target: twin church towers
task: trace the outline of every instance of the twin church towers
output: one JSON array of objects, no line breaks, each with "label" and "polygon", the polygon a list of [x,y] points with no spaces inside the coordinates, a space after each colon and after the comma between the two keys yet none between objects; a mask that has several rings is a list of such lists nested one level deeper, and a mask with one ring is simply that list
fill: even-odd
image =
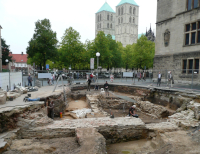
[{"label": "twin church towers", "polygon": [[137,42],[138,36],[138,29],[139,11],[139,7],[134,0],[121,0],[121,1],[116,7],[116,12],[111,8],[107,2],[104,3],[104,4],[98,11],[95,15],[95,37],[98,33],[98,31],[103,31],[106,35],[110,34],[114,40],[118,41],[122,43],[124,47],[129,44],[132,44]]}]

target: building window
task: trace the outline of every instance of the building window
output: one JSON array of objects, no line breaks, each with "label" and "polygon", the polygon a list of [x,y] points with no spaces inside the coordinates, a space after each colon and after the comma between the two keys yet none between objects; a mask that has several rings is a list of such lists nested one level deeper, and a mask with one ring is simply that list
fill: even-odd
[{"label": "building window", "polygon": [[123,23],[123,18],[121,16],[121,23]]},{"label": "building window", "polygon": [[111,15],[111,21],[113,21],[113,15]]},{"label": "building window", "polygon": [[187,9],[188,11],[192,9],[194,9],[198,7],[199,7],[199,0],[187,0]]},{"label": "building window", "polygon": [[130,5],[129,13],[132,14],[132,7]]},{"label": "building window", "polygon": [[99,14],[98,16],[98,23],[99,21]]},{"label": "building window", "polygon": [[100,15],[100,22],[101,20],[101,13]]},{"label": "building window", "polygon": [[100,24],[100,29],[101,27],[101,22]]},{"label": "building window", "polygon": [[195,59],[195,70],[194,71],[198,73],[199,73],[199,59]]},{"label": "building window", "polygon": [[135,18],[133,18],[133,23],[135,23]]},{"label": "building window", "polygon": [[97,29],[99,29],[99,23],[97,26]]},{"label": "building window", "polygon": [[112,29],[112,24],[111,22],[110,28]]},{"label": "building window", "polygon": [[120,15],[120,7],[118,10],[118,15]]},{"label": "building window", "polygon": [[195,44],[196,32],[193,32],[191,35],[191,44]]},{"label": "building window", "polygon": [[120,17],[118,20],[118,24],[120,24]]},{"label": "building window", "polygon": [[129,21],[131,24],[131,18],[130,16]]},{"label": "building window", "polygon": [[187,59],[185,60],[183,60],[183,69],[182,73],[186,73],[187,65]]},{"label": "building window", "polygon": [[194,0],[194,1],[193,5],[194,4],[193,8],[197,8],[199,4],[199,1],[198,3],[199,0]]},{"label": "building window", "polygon": [[109,23],[107,23],[107,28],[109,28]]},{"label": "building window", "polygon": [[109,15],[107,15],[107,20],[109,20]]},{"label": "building window", "polygon": [[197,43],[200,43],[200,31],[198,31]]},{"label": "building window", "polygon": [[192,74],[193,64],[193,59],[189,59],[189,69],[188,73],[191,74]]},{"label": "building window", "polygon": [[136,10],[134,6],[133,11],[134,16],[135,14],[135,10]]},{"label": "building window", "polygon": [[194,22],[190,24],[186,24],[185,27],[185,45],[195,44],[200,43],[200,30],[199,26],[200,22],[198,21],[199,22]]},{"label": "building window", "polygon": [[123,15],[123,6],[121,9],[121,15]]}]

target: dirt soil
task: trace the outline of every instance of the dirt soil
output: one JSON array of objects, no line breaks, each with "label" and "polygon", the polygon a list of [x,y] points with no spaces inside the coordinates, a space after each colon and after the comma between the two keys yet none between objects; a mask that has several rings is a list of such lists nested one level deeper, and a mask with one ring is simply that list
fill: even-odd
[{"label": "dirt soil", "polygon": [[77,142],[75,137],[67,137],[69,138],[64,138],[46,139],[40,139],[42,140],[36,139],[28,139],[14,140],[11,145],[10,149],[7,151],[3,153],[5,154],[45,154],[49,153],[56,154],[65,154],[63,153],[72,154],[79,153],[80,149],[80,147],[78,143]]},{"label": "dirt soil", "polygon": [[[146,124],[151,123],[156,123],[165,122],[168,120],[166,119],[153,119],[153,118],[149,116],[144,113],[137,111],[136,114],[138,114],[140,119]],[[112,109],[111,112],[114,113],[115,118],[116,117],[126,117],[128,115],[129,109],[126,109],[124,113],[123,110],[124,109],[119,110],[115,109]],[[108,109],[104,109],[104,111],[107,111],[105,112],[110,113],[110,110]]]},{"label": "dirt soil", "polygon": [[189,135],[187,131],[176,131],[174,132],[166,132],[158,135],[155,139],[149,140],[144,139],[142,140],[126,142],[122,143],[112,144],[107,146],[107,153],[110,154],[170,154],[168,153],[175,154],[199,154],[200,152],[200,148],[199,143],[198,141],[194,141],[192,136]]}]

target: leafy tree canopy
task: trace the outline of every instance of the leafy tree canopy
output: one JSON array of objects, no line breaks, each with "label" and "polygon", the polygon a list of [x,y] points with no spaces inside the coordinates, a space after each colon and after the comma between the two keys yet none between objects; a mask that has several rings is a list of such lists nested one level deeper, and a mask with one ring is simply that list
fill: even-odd
[{"label": "leafy tree canopy", "polygon": [[11,63],[12,59],[12,56],[9,56],[10,51],[9,47],[11,47],[5,43],[7,42],[2,38],[1,37],[1,42],[2,56],[2,63],[3,65],[7,65],[7,63],[5,61],[7,58],[9,62],[10,61]]},{"label": "leafy tree canopy", "polygon": [[58,42],[56,36],[56,32],[53,32],[51,28],[50,20],[48,19],[46,19],[42,20],[38,20],[35,24],[35,33],[33,34],[33,38],[28,42],[28,46],[26,50],[28,55],[28,58],[33,58],[31,59],[40,66],[40,69],[43,65],[45,70],[46,68],[46,62],[47,60],[51,60],[53,61],[57,59],[58,58],[57,49],[57,44]]}]

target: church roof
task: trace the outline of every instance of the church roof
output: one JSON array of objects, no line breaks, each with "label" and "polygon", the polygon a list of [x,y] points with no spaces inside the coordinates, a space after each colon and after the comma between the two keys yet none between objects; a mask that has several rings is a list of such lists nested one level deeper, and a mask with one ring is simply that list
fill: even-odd
[{"label": "church roof", "polygon": [[140,6],[133,0],[121,0],[121,1],[117,6],[127,3],[132,4],[138,6]]},{"label": "church roof", "polygon": [[143,35],[145,34],[142,33],[140,34],[138,34],[138,39]]},{"label": "church roof", "polygon": [[[115,35],[111,35],[113,40],[115,40]],[[107,34],[104,35],[107,36]]]},{"label": "church roof", "polygon": [[101,12],[102,11],[106,11],[115,13],[115,12],[106,1],[103,6],[99,9],[97,13]]}]

